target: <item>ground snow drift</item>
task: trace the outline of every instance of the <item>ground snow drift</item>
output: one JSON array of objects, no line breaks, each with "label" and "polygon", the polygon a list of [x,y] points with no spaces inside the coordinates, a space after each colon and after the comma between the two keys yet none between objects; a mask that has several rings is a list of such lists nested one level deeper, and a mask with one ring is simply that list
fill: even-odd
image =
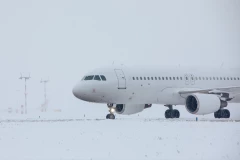
[{"label": "ground snow drift", "polygon": [[41,121],[37,120],[21,121],[0,121],[0,160],[61,160],[102,159],[100,160],[117,159],[121,160],[132,159],[143,160],[147,159],[152,160],[157,160],[161,159],[174,160],[178,159],[187,160],[223,160],[225,159],[236,160],[240,159],[240,123],[235,121],[225,122],[215,121],[217,122],[201,121],[197,122],[181,120],[177,121],[173,120],[147,119],[132,119],[104,120],[76,120],[73,119],[69,120]]}]

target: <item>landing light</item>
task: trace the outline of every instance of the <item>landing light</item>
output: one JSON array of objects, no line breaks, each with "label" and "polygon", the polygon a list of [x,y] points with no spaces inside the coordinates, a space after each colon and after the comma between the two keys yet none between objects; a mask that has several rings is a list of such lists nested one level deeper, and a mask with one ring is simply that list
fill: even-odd
[{"label": "landing light", "polygon": [[112,107],[110,110],[111,113],[114,113],[115,111],[114,107],[113,109]]}]

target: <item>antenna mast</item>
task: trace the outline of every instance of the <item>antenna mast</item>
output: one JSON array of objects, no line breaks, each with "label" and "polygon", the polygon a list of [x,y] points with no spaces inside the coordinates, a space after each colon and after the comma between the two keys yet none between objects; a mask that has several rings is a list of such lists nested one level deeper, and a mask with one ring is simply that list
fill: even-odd
[{"label": "antenna mast", "polygon": [[31,78],[29,73],[29,76],[22,76],[22,73],[19,79],[21,80],[24,79],[25,83],[25,94],[24,92],[25,96],[25,114],[27,114],[27,80],[28,80]]},{"label": "antenna mast", "polygon": [[42,111],[45,112],[46,112],[48,102],[47,101],[47,95],[46,84],[50,81],[48,80],[42,80],[39,82],[44,84],[44,104],[42,106]]}]

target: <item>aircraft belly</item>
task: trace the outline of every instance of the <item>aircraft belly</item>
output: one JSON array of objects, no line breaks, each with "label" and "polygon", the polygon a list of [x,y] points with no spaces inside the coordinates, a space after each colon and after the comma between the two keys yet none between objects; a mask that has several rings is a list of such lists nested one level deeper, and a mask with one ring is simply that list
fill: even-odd
[{"label": "aircraft belly", "polygon": [[125,90],[119,90],[116,95],[111,95],[113,102],[111,103],[124,104],[152,104],[157,103],[157,99],[156,92],[151,92],[147,90],[132,90],[129,89]]},{"label": "aircraft belly", "polygon": [[177,93],[174,89],[170,88],[168,89],[166,89],[157,93],[158,97],[158,103],[160,104],[164,104],[168,105],[166,104],[175,105],[185,105],[185,98],[181,97],[181,95]]}]

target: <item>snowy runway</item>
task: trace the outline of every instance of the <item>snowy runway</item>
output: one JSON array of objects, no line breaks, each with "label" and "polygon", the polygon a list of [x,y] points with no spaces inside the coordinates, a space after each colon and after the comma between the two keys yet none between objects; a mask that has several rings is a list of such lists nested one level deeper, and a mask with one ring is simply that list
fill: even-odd
[{"label": "snowy runway", "polygon": [[31,119],[27,120],[22,120],[0,121],[0,160],[33,160],[66,160],[95,159],[107,160],[110,159],[151,159],[180,159],[184,160],[193,159],[205,159],[213,160],[230,159],[235,160],[240,159],[240,123],[236,121],[202,121],[196,122],[192,121],[180,120],[146,119],[118,119],[113,121],[101,119],[70,119],[46,120]]}]

